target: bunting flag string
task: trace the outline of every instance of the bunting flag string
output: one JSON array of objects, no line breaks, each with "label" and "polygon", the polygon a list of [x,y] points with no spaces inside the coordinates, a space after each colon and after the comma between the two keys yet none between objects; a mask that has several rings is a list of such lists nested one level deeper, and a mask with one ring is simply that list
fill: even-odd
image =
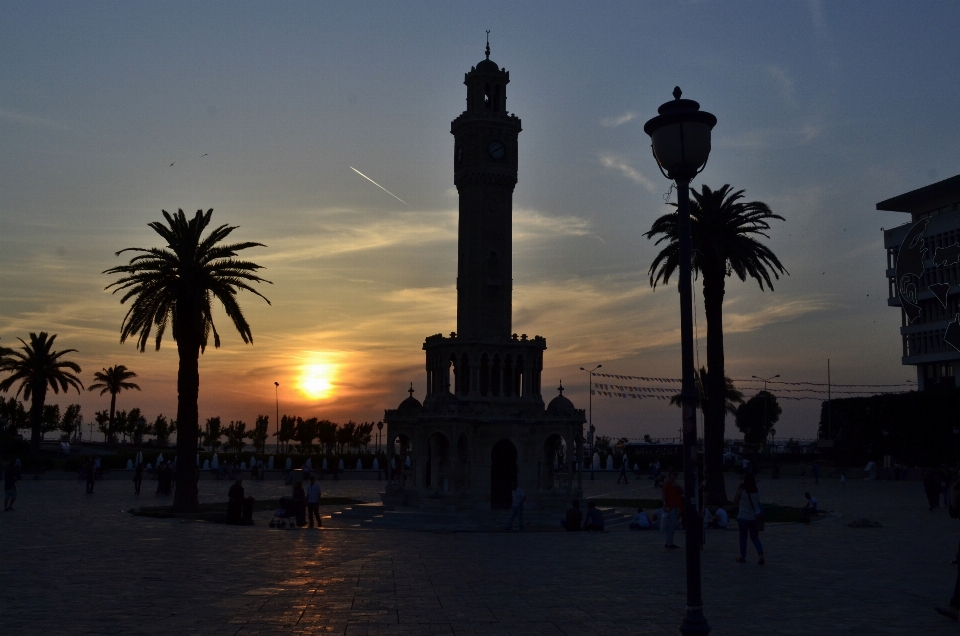
[{"label": "bunting flag string", "polygon": [[[594,387],[609,391],[613,391],[645,393],[649,392],[666,393],[675,394],[677,389],[673,388],[629,386],[625,385],[613,385],[595,382]],[[866,393],[869,394],[888,394],[903,393],[900,391],[876,391],[860,390],[850,391],[838,390],[832,392],[838,394],[850,394],[857,395]],[[776,392],[810,393],[812,392],[826,394],[825,390],[809,388],[790,389],[786,388],[778,388]]]},{"label": "bunting flag string", "polygon": [[[595,390],[591,394],[601,397],[619,398],[646,399],[670,400],[673,396],[667,395],[660,395],[636,393],[628,393],[611,391]],[[824,397],[810,396],[777,396],[777,400],[807,400],[826,401]]]},{"label": "bunting flag string", "polygon": [[[804,381],[792,382],[776,380],[769,380],[766,384],[777,384],[789,386],[819,386],[826,387],[828,386],[846,388],[861,387],[916,387],[915,383],[911,381],[894,384],[847,384],[808,382]],[[678,378],[669,378],[625,375],[602,373],[594,373],[593,376],[600,377],[611,378],[625,380],[638,380],[647,382],[670,383],[680,383],[683,381]],[[737,379],[733,382],[756,384],[762,382],[761,380],[750,378],[752,379]]]}]

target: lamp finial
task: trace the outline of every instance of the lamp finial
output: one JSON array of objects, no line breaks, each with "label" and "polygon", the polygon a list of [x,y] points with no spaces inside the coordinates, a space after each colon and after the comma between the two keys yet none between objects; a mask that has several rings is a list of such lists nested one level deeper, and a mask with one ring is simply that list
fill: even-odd
[{"label": "lamp finial", "polygon": [[489,59],[490,55],[489,37],[490,31],[488,28],[486,31],[487,37],[485,55],[486,53],[486,59]]},{"label": "lamp finial", "polygon": [[673,93],[674,98],[678,100],[682,97],[682,92],[679,86],[675,86]]}]

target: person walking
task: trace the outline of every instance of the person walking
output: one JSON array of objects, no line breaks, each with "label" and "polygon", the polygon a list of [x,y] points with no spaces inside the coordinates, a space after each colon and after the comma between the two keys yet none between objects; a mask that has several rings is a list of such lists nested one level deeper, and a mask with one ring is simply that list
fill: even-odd
[{"label": "person walking", "polygon": [[296,523],[298,527],[302,527],[306,525],[306,520],[305,516],[306,508],[306,494],[303,487],[302,481],[297,481],[294,486],[292,495],[294,508],[296,513]]},{"label": "person walking", "polygon": [[96,471],[96,467],[93,459],[92,458],[87,462],[86,471],[86,494],[94,494],[94,490]]},{"label": "person walking", "polygon": [[315,477],[311,476],[309,485],[307,489],[307,504],[308,510],[307,515],[309,522],[309,527],[313,529],[315,518],[318,529],[322,527],[322,522],[319,513],[319,503],[321,495],[321,488],[316,482]]},{"label": "person walking", "polygon": [[505,527],[505,531],[512,531],[513,520],[519,518],[519,530],[524,532],[523,507],[527,498],[524,492],[518,485],[515,480],[513,483],[513,489],[511,494],[512,498],[512,511],[510,519],[508,523]]},{"label": "person walking", "polygon": [[138,463],[135,469],[133,480],[135,487],[135,494],[138,495],[140,494],[142,480],[143,478],[143,463]]},{"label": "person walking", "polygon": [[758,535],[761,512],[759,495],[755,477],[751,475],[746,475],[736,493],[734,499],[734,504],[739,506],[737,519],[739,532],[739,540],[740,556],[735,560],[740,563],[746,563],[746,550],[748,534],[759,555],[758,564],[763,566],[765,562],[763,548]]},{"label": "person walking", "polygon": [[678,474],[677,471],[671,471],[662,489],[663,514],[661,518],[661,531],[664,536],[664,547],[668,549],[675,549],[679,547],[674,542],[674,536],[683,504],[683,490],[676,480]]},{"label": "person walking", "polygon": [[17,497],[16,481],[19,477],[14,463],[10,461],[4,474],[4,487],[5,491],[4,506],[4,511],[15,511],[13,505]]},{"label": "person walking", "polygon": [[622,479],[624,484],[628,484],[627,474],[628,458],[625,452],[622,456],[619,476],[616,484],[620,484]]}]

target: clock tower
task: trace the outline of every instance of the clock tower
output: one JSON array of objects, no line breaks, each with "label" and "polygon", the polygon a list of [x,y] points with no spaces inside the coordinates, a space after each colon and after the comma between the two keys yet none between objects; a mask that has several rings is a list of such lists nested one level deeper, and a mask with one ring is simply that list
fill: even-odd
[{"label": "clock tower", "polygon": [[532,506],[561,506],[581,492],[571,469],[557,470],[554,466],[573,466],[575,447],[581,444],[584,413],[560,393],[546,407],[541,393],[541,376],[546,339],[512,333],[512,197],[518,175],[518,142],[521,120],[506,111],[509,73],[491,60],[488,42],[485,58],[463,76],[467,90],[466,109],[450,124],[454,142],[454,182],[459,194],[457,294],[457,330],[446,336],[440,333],[425,338],[426,394],[422,403],[411,394],[396,408],[384,412],[392,472],[383,499],[389,505],[412,505],[431,510],[453,510],[478,507],[509,508],[514,481],[524,486]]},{"label": "clock tower", "polygon": [[486,58],[465,74],[464,84],[467,88],[466,110],[451,123],[451,133],[454,137],[454,182],[459,194],[459,237],[457,291],[457,332],[461,337],[486,340],[509,340],[511,332],[512,286],[512,194],[517,181],[518,143],[521,123],[518,117],[507,112],[507,89],[510,74],[489,59],[489,43],[486,49]]}]

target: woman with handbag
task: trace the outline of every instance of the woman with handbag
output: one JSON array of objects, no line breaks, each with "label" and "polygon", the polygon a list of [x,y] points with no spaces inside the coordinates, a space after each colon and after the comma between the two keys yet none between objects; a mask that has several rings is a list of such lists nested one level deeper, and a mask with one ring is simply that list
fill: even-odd
[{"label": "woman with handbag", "polygon": [[737,520],[739,531],[739,540],[740,556],[735,560],[740,563],[746,563],[746,547],[748,534],[759,555],[758,564],[762,565],[765,563],[762,545],[758,536],[758,531],[762,528],[763,520],[756,480],[752,474],[746,474],[734,497],[734,504],[739,506]]}]

